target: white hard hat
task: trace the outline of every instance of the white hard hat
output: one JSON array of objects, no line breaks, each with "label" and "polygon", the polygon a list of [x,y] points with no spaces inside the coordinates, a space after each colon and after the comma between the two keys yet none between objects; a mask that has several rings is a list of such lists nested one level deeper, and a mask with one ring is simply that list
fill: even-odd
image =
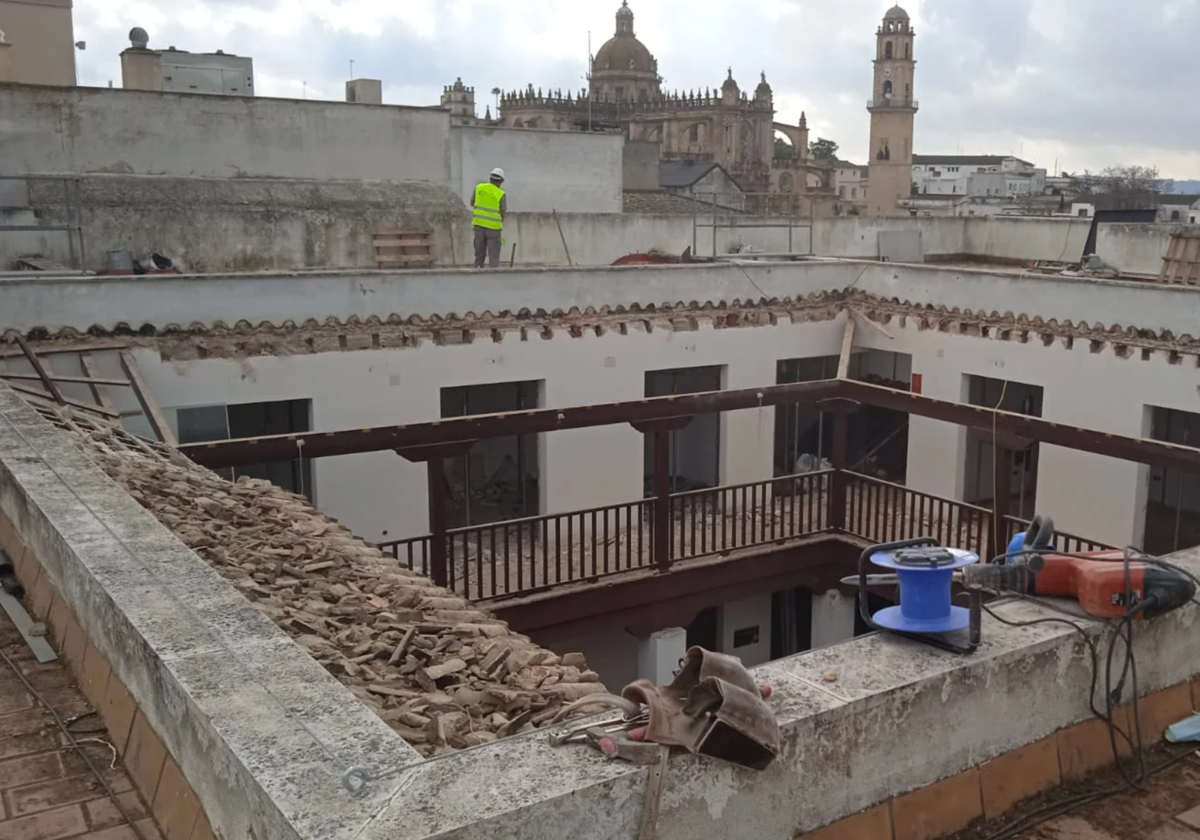
[{"label": "white hard hat", "polygon": [[490,177],[494,179],[505,180],[505,174],[502,168],[497,167],[490,172]]}]

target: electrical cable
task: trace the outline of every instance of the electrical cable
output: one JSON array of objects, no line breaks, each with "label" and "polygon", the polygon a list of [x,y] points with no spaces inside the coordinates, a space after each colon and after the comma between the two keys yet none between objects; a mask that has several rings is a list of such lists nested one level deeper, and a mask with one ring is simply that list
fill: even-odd
[{"label": "electrical cable", "polygon": [[39,691],[34,687],[4,649],[0,646],[0,658],[23,685],[26,691],[49,712],[58,728],[66,737],[70,745],[83,759],[92,775],[99,783],[115,807],[119,815],[123,818],[138,840],[149,840],[120,800],[116,792],[71,730],[58,713]]},{"label": "electrical cable", "polygon": [[[1088,705],[1094,716],[1105,721],[1116,767],[1121,776],[1121,783],[1112,788],[1072,797],[1026,814],[1014,823],[988,836],[985,840],[1008,840],[1020,832],[1079,807],[1127,790],[1142,790],[1147,779],[1198,753],[1192,748],[1152,768],[1146,767],[1146,751],[1142,736],[1136,656],[1134,652],[1134,619],[1155,604],[1153,596],[1134,603],[1131,565],[1134,561],[1176,572],[1200,586],[1200,578],[1185,569],[1131,547],[1123,548],[1121,558],[1105,558],[1080,553],[1060,552],[1046,547],[1025,549],[1015,556],[1050,555],[1080,559],[1091,562],[1121,562],[1124,567],[1124,602],[1129,608],[1111,629],[1105,656],[1104,712],[1097,708],[1095,696],[1099,675],[1099,646],[1086,627],[1071,619],[1095,621],[1094,617],[1078,614],[1050,601],[1023,593],[1003,592],[1002,601],[1012,599],[1026,601],[1064,614],[1064,618],[1050,617],[1028,620],[1015,620],[1002,617],[989,604],[982,607],[990,616],[1004,624],[1018,627],[1048,624],[1065,624],[1080,634],[1091,656],[1092,671]],[[1128,683],[1130,691],[1131,732],[1127,733],[1115,720],[1115,711]],[[1113,684],[1113,665],[1118,639],[1126,649],[1116,685]],[[1137,765],[1131,772],[1122,759],[1118,738],[1127,745]],[[1015,559],[1001,555],[992,562]],[[1200,607],[1200,602],[1194,596],[1190,601]]]},{"label": "electrical cable", "polygon": [[[1030,829],[1050,819],[1070,812],[1075,809],[1129,790],[1129,786],[1123,782],[1120,784],[1089,793],[1074,796],[1029,812],[1013,823],[981,839],[985,840],[1010,840],[1020,833]],[[1190,747],[1183,752],[1170,758],[1148,770],[1145,775],[1149,778],[1173,767],[1185,760],[1197,755],[1197,751]]]}]

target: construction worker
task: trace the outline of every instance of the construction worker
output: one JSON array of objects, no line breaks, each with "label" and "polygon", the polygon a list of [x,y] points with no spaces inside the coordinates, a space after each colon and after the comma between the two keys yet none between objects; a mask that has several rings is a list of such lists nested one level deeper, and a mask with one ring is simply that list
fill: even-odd
[{"label": "construction worker", "polygon": [[499,266],[502,228],[507,212],[506,192],[501,187],[505,179],[504,171],[500,168],[494,168],[490,174],[489,181],[479,183],[476,187],[472,198],[475,259],[475,268],[484,268],[485,257],[490,267],[494,268]]}]

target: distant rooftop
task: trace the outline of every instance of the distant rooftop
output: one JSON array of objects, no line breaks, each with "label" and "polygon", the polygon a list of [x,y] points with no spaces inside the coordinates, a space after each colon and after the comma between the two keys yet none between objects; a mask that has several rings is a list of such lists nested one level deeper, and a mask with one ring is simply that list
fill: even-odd
[{"label": "distant rooftop", "polygon": [[1160,193],[1156,199],[1157,203],[1161,205],[1184,206],[1191,206],[1200,200],[1200,194],[1192,194]]},{"label": "distant rooftop", "polygon": [[980,165],[985,166],[1002,164],[1007,160],[1013,160],[1031,167],[1034,164],[1011,155],[913,155],[913,165]]},{"label": "distant rooftop", "polygon": [[714,169],[719,169],[729,175],[720,165],[710,161],[672,160],[660,162],[658,179],[660,187],[671,189],[685,188],[695,185]]}]

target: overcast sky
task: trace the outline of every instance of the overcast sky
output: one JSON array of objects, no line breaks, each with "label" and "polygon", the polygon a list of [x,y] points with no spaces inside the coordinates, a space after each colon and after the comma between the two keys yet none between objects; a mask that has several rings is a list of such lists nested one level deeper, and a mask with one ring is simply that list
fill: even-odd
[{"label": "overcast sky", "polygon": [[[1050,169],[1081,170],[1121,164],[1156,165],[1164,177],[1200,178],[1200,0],[908,0],[917,33],[915,94],[920,101],[914,149],[919,153],[1018,154]],[[253,56],[259,95],[341,99],[353,59],[355,76],[383,79],[385,103],[436,104],[442,88],[459,76],[477,89],[481,116],[493,87],[584,87],[589,29],[594,51],[613,33],[617,0],[328,0],[75,0],[76,37],[89,43],[78,65],[81,85],[120,84],[119,54],[133,25],[148,29],[152,46]],[[638,37],[655,53],[668,88],[719,87],[730,64],[742,88],[753,88],[762,70],[774,88],[779,121],[794,122],[806,110],[813,137],[829,137],[841,145],[840,156],[865,163],[874,32],[890,2],[875,0],[631,0]]]}]

